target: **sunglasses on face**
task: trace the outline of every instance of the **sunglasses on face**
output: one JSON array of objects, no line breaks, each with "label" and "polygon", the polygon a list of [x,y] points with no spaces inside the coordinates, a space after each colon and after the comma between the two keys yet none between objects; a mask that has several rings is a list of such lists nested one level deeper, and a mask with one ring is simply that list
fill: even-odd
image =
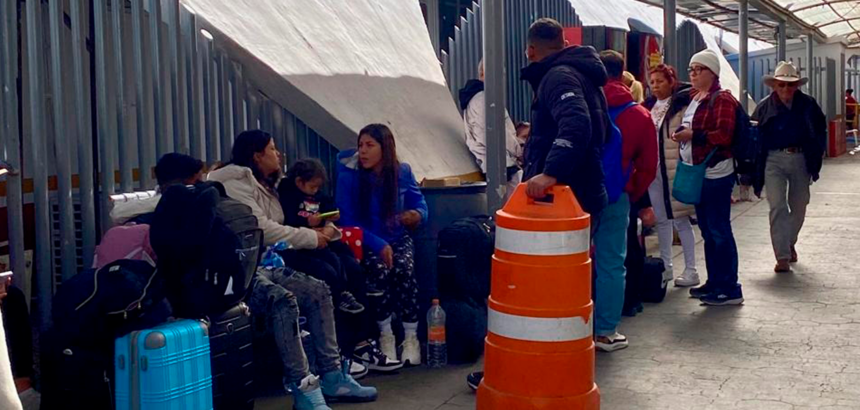
[{"label": "sunglasses on face", "polygon": [[797,88],[800,84],[796,82],[778,82],[775,84],[776,88]]}]

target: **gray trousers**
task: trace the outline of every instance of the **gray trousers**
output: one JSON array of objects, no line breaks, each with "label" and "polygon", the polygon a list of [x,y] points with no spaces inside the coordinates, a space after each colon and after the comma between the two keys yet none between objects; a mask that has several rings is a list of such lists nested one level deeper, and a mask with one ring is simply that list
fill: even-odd
[{"label": "gray trousers", "polygon": [[302,345],[298,320],[301,313],[306,319],[315,360],[315,369],[320,375],[340,369],[340,354],[336,338],[333,304],[328,286],[324,282],[288,268],[265,269],[260,267],[257,272],[255,285],[250,298],[249,305],[254,314],[265,315],[268,332],[273,334],[284,366],[284,384],[297,383],[310,374],[308,360]]},{"label": "gray trousers", "polygon": [[807,171],[804,153],[788,153],[781,151],[771,151],[768,155],[765,173],[765,182],[766,194],[770,207],[770,230],[773,248],[777,260],[791,260],[791,247],[797,243],[799,233],[804,223],[807,206],[810,201],[810,191],[811,177]]}]

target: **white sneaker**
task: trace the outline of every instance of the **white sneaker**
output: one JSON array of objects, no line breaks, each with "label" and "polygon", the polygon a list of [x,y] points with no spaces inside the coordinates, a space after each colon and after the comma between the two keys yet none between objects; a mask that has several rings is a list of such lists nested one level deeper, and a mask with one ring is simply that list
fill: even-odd
[{"label": "white sneaker", "polygon": [[612,335],[606,336],[600,337],[602,336],[595,337],[595,347],[599,350],[605,352],[611,352],[627,348],[629,345],[627,337],[617,332]]},{"label": "white sneaker", "polygon": [[417,366],[421,365],[421,350],[420,343],[416,334],[407,335],[402,345],[403,349],[401,359],[404,364],[408,364],[412,366]]},{"label": "white sneaker", "polygon": [[663,281],[664,285],[671,281],[675,279],[673,268],[672,266],[669,266],[664,269],[663,274]]},{"label": "white sneaker", "polygon": [[382,353],[389,358],[396,360],[397,356],[395,335],[389,333],[381,333],[379,340],[379,346]]},{"label": "white sneaker", "polygon": [[349,373],[355,380],[359,380],[367,375],[369,371],[368,367],[363,365],[357,361],[353,360],[349,360],[350,366]]},{"label": "white sneaker", "polygon": [[700,283],[700,279],[698,273],[694,270],[685,270],[685,272],[679,277],[675,279],[675,287],[689,287],[698,286]]}]

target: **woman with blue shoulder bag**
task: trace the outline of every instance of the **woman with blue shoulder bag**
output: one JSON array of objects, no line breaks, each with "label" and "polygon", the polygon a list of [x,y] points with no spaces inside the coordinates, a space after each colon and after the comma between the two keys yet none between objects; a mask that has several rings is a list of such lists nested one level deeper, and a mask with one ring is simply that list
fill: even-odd
[{"label": "woman with blue shoulder bag", "polygon": [[672,139],[679,143],[681,156],[673,188],[673,196],[681,202],[694,204],[705,245],[705,255],[708,278],[704,285],[690,290],[691,297],[699,298],[706,306],[737,305],[743,303],[742,288],[738,281],[738,252],[731,225],[731,196],[736,179],[734,161],[731,150],[732,139],[735,131],[736,113],[739,104],[729,91],[721,89],[719,80],[720,64],[717,54],[709,50],[705,50],[692,56],[688,70],[693,88],[691,92],[692,99],[684,115],[681,126],[672,135]]}]

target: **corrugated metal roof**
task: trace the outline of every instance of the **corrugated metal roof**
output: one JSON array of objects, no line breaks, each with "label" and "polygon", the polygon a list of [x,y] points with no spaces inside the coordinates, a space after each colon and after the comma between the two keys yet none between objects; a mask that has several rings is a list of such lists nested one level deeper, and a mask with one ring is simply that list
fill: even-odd
[{"label": "corrugated metal roof", "polygon": [[[829,36],[826,31],[818,30],[815,24],[791,13],[787,6],[795,7],[791,3],[827,3],[821,0],[749,0],[749,36],[759,40],[774,43],[776,34],[780,19],[787,21],[787,37],[792,38],[804,35],[804,31],[815,31],[820,37]],[[676,0],[676,6],[679,13],[711,24],[732,32],[737,33],[739,28],[738,14],[739,4],[737,0]],[[637,0],[645,3],[660,7],[664,4],[664,0]],[[842,1],[856,7],[860,0]],[[841,0],[829,0],[833,3]]]},{"label": "corrugated metal roof", "polygon": [[819,29],[823,34],[829,37],[836,37],[845,36],[845,40],[853,46],[860,46],[860,1],[856,0],[772,0],[798,17]]}]

